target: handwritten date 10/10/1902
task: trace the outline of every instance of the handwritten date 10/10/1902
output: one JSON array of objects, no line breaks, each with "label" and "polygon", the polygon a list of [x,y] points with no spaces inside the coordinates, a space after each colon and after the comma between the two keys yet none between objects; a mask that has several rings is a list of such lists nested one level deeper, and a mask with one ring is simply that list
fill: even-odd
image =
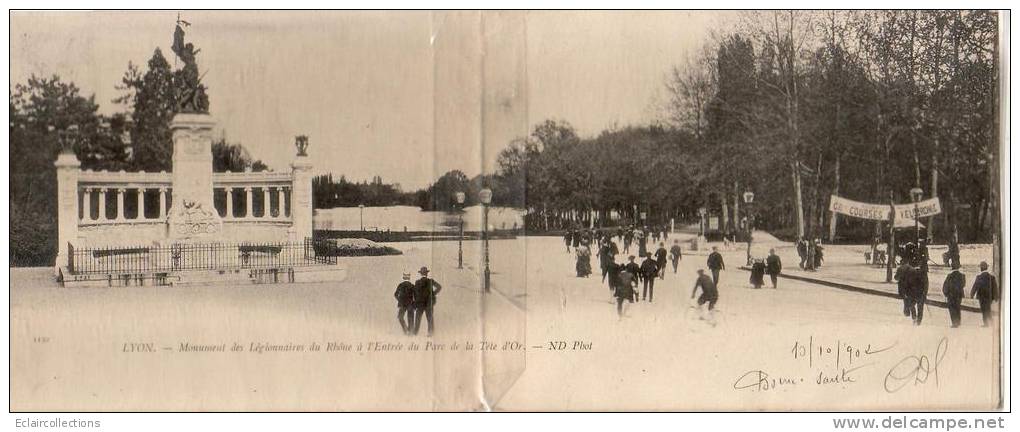
[{"label": "handwritten date 10/10/1902", "polygon": [[[813,368],[815,360],[829,360],[834,368],[828,371],[819,370],[808,383],[819,385],[842,385],[856,383],[858,378],[852,374],[860,369],[876,364],[876,362],[860,364],[862,359],[891,350],[896,344],[887,347],[873,348],[870,344],[863,348],[857,347],[837,341],[835,345],[823,344],[816,344],[812,336],[806,345],[798,341],[794,343],[791,353],[796,360],[807,359],[809,368]],[[932,353],[921,353],[908,355],[897,362],[885,375],[883,386],[886,392],[894,393],[912,384],[915,386],[927,384],[933,376],[936,387],[938,386],[938,368],[945,356],[948,349],[948,338],[943,337]],[[793,388],[806,382],[802,376],[785,376],[771,375],[763,370],[758,369],[748,371],[739,376],[733,384],[734,389],[766,392],[783,388]]]}]

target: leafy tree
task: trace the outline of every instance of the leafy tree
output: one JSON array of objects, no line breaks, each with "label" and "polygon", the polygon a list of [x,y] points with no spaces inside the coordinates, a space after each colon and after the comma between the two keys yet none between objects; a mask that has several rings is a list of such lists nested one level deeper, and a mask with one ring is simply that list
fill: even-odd
[{"label": "leafy tree", "polygon": [[98,169],[119,170],[126,166],[127,155],[120,138],[122,124],[117,117],[107,118],[98,114],[98,108],[92,96],[84,97],[74,84],[65,82],[56,76],[45,78],[32,76],[23,84],[15,85],[10,97],[9,108],[10,205],[11,213],[11,266],[51,265],[56,254],[56,175],[53,163],[63,146],[67,146],[81,160],[83,169]]}]

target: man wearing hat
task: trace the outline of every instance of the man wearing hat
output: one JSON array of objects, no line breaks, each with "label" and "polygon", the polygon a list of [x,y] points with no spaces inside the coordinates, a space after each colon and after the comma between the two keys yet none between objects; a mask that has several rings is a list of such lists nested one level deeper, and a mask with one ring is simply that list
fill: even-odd
[{"label": "man wearing hat", "polygon": [[983,261],[980,264],[981,273],[976,276],[971,293],[972,298],[976,297],[979,301],[983,319],[983,326],[986,327],[991,323],[991,303],[998,300],[999,296],[999,292],[996,278],[988,272],[988,263]]},{"label": "man wearing hat", "polygon": [[718,248],[713,245],[711,254],[709,254],[707,261],[707,266],[711,271],[713,283],[717,286],[719,283],[719,275],[720,271],[725,269],[725,266],[722,255],[718,252]]},{"label": "man wearing hat", "polygon": [[414,318],[413,334],[417,335],[420,328],[423,313],[428,322],[427,329],[429,338],[433,335],[434,328],[433,317],[433,310],[437,295],[442,289],[441,285],[434,280],[428,277],[429,271],[427,267],[423,266],[418,273],[422,276],[414,283],[413,294]]},{"label": "man wearing hat", "polygon": [[640,265],[636,263],[634,255],[628,255],[628,263],[624,265],[624,270],[630,272],[636,278],[635,283],[639,282],[643,280],[643,278]]},{"label": "man wearing hat", "polygon": [[413,310],[413,292],[415,285],[410,280],[411,276],[410,273],[403,273],[402,278],[402,282],[398,284],[394,296],[396,298],[398,310],[397,317],[405,335],[410,335],[415,322]]},{"label": "man wearing hat", "polygon": [[641,298],[643,300],[652,301],[654,296],[654,286],[655,280],[659,273],[660,268],[657,263],[653,258],[651,254],[646,254],[645,258],[640,267],[640,271],[643,288]]},{"label": "man wearing hat", "polygon": [[961,320],[961,302],[965,292],[965,276],[960,271],[960,265],[958,261],[952,262],[952,270],[947,276],[943,285],[943,293],[945,296],[950,317],[952,329],[960,326]]},{"label": "man wearing hat", "polygon": [[658,248],[655,253],[655,260],[658,272],[657,275],[660,279],[664,279],[665,272],[668,253],[665,247],[665,243],[660,242]]}]

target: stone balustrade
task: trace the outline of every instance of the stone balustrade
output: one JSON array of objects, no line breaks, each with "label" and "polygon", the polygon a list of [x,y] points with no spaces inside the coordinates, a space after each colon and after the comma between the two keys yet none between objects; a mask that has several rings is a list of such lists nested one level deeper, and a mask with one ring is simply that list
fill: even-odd
[{"label": "stone balustrade", "polygon": [[312,237],[312,216],[311,163],[306,153],[307,137],[299,136],[297,143],[298,151],[287,172],[212,173],[212,131],[215,123],[208,114],[180,113],[171,122],[174,147],[173,161],[174,172],[118,172],[81,170],[79,161],[73,152],[63,150],[54,163],[58,184],[58,268],[66,262],[72,244],[97,245],[144,245],[202,241],[209,243],[236,242],[272,242],[293,241]]},{"label": "stone balustrade", "polygon": [[[75,243],[94,244],[142,243],[165,240],[167,218],[173,206],[174,194],[170,172],[120,172],[81,170],[69,158],[62,184],[67,190],[61,215],[75,217],[63,222],[64,239]],[[310,235],[311,222],[299,223],[294,216],[295,204],[308,206],[310,199],[310,177],[300,164],[293,172],[275,172],[213,173],[213,199],[216,212],[222,220],[227,238],[266,241],[279,241]],[[295,189],[306,196],[303,204],[295,201]],[[297,209],[300,217],[310,219],[311,212]],[[297,177],[304,183],[294,183]]]},{"label": "stone balustrade", "polygon": [[[78,212],[78,226],[118,224],[164,223],[171,206],[173,194],[170,175],[166,173],[83,171],[79,173],[78,188],[79,199]],[[289,222],[291,218],[291,203],[290,198],[293,194],[293,178],[291,173],[257,172],[253,173],[213,173],[215,207],[223,221],[256,222]],[[125,209],[129,201],[132,205],[130,215]]]}]

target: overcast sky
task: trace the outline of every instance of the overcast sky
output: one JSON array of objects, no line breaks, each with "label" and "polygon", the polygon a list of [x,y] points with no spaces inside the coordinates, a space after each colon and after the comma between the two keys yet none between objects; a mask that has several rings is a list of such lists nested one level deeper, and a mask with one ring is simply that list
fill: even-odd
[{"label": "overcast sky", "polygon": [[[702,45],[720,13],[690,12],[551,12],[505,13],[448,12],[185,12],[187,40],[202,50],[197,57],[211,101],[210,111],[229,141],[241,143],[276,170],[285,170],[294,153],[293,136],[309,134],[316,172],[330,172],[360,181],[378,175],[409,190],[425,185],[449,169],[460,169],[470,176],[492,169],[499,149],[547,117],[569,121],[584,136],[591,136],[608,127],[647,123],[653,119],[667,70]],[[11,13],[11,84],[24,82],[30,75],[57,75],[78,85],[87,94],[94,94],[103,114],[125,110],[110,101],[120,93],[115,88],[130,61],[143,67],[157,46],[173,65],[175,57],[169,48],[177,12],[118,12],[38,13]]]}]

